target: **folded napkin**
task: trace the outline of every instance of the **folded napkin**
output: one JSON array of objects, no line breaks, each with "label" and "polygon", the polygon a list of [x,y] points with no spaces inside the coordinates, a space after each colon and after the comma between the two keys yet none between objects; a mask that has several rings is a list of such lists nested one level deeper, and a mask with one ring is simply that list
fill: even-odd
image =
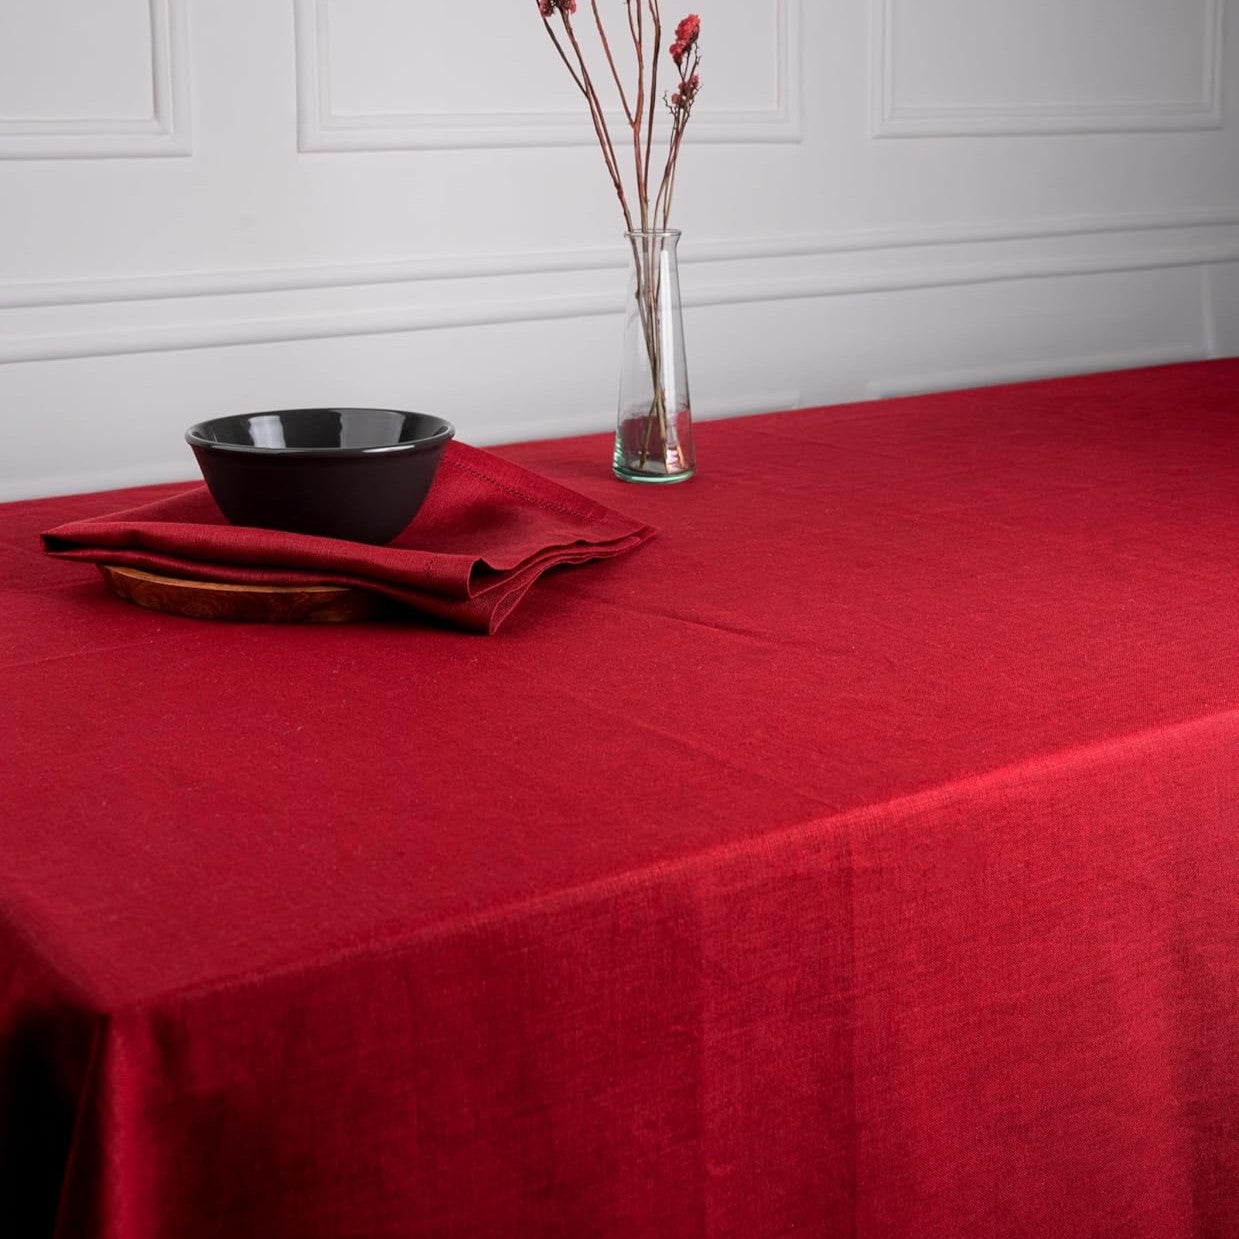
[{"label": "folded napkin", "polygon": [[392,597],[411,608],[467,630],[493,633],[542,574],[551,568],[615,556],[641,545],[656,531],[496,455],[454,441],[447,448],[429,496],[411,525],[389,545],[377,546],[329,538],[233,525],[222,515],[204,485],[137,508],[61,525],[42,534],[45,551],[57,557],[141,568],[162,574],[241,585],[331,585],[360,587]]}]

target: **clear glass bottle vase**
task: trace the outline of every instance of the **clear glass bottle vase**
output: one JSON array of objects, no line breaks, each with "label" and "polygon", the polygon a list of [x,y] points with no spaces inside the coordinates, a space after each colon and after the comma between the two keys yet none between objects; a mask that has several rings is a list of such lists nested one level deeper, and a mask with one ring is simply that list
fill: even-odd
[{"label": "clear glass bottle vase", "polygon": [[677,247],[681,233],[675,229],[627,232],[631,260],[626,307],[613,470],[617,477],[632,482],[671,483],[691,479],[696,467],[677,262]]}]

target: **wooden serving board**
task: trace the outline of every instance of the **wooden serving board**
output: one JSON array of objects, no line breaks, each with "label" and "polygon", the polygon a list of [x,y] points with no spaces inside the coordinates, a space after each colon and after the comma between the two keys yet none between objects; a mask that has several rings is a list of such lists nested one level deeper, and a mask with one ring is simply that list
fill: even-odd
[{"label": "wooden serving board", "polygon": [[98,564],[99,571],[110,589],[121,598],[156,611],[213,620],[286,623],[291,622],[337,623],[375,618],[391,612],[391,604],[382,596],[351,587],[321,586],[263,586],[237,585],[165,576],[135,568]]}]

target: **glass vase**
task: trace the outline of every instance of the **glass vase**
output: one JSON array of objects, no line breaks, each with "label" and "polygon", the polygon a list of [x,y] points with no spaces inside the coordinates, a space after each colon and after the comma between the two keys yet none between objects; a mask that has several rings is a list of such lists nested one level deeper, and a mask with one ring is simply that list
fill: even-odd
[{"label": "glass vase", "polygon": [[627,232],[631,261],[628,284],[613,468],[616,477],[631,482],[670,483],[691,479],[695,470],[692,421],[677,264],[678,229]]}]

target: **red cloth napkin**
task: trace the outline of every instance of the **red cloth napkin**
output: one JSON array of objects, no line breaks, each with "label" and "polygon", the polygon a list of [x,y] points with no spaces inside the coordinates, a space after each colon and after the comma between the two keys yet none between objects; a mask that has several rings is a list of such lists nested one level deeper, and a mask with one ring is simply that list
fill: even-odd
[{"label": "red cloth napkin", "polygon": [[543,573],[553,567],[619,555],[649,540],[655,530],[506,460],[454,441],[448,447],[427,500],[410,526],[391,543],[383,546],[229,524],[203,485],[141,507],[58,526],[42,535],[45,551],[58,557],[142,568],[163,574],[235,584],[356,586],[385,594],[418,611],[468,630],[493,633]]}]

